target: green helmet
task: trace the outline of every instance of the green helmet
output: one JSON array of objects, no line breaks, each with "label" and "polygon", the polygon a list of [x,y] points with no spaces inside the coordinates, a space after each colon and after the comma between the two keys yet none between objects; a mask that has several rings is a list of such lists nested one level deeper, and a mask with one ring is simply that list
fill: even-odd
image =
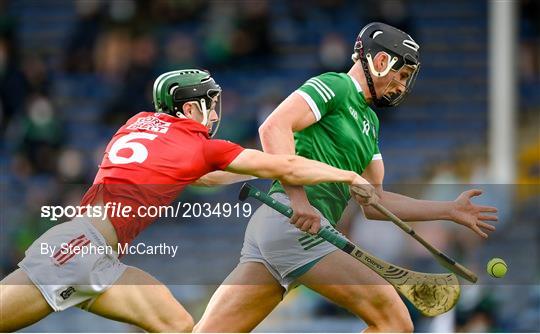
[{"label": "green helmet", "polygon": [[214,99],[217,97],[216,110],[218,114],[218,120],[216,128],[211,130],[209,134],[214,135],[217,131],[221,117],[221,112],[220,95],[222,91],[220,87],[211,76],[209,72],[196,69],[187,69],[168,72],[161,74],[155,81],[153,87],[153,102],[156,112],[160,112],[179,117],[183,116],[182,107],[186,102],[196,102],[203,114],[204,119],[201,123],[207,127],[209,120],[209,114]]}]

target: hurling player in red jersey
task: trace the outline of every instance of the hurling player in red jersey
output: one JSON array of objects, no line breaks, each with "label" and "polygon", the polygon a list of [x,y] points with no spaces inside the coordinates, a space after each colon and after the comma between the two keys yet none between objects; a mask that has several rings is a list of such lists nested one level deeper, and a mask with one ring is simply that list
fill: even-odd
[{"label": "hurling player in red jersey", "polygon": [[[182,70],[164,73],[154,82],[153,97],[156,112],[141,112],[130,119],[116,133],[108,145],[94,183],[84,196],[81,205],[104,209],[105,215],[96,218],[89,215],[53,227],[36,240],[28,249],[25,257],[19,264],[19,268],[0,282],[0,308],[2,312],[0,332],[13,331],[27,326],[45,317],[52,312],[76,306],[104,317],[132,324],[151,332],[187,332],[192,330],[193,318],[172,295],[167,287],[147,273],[134,267],[128,267],[118,260],[118,247],[131,242],[141,231],[156,219],[141,216],[113,215],[106,210],[108,203],[119,203],[135,212],[141,207],[169,205],[188,184],[206,185],[227,184],[247,179],[245,175],[278,179],[286,183],[295,185],[325,182],[343,182],[372,191],[371,185],[356,173],[342,170],[297,156],[267,154],[256,150],[246,149],[228,141],[211,139],[214,124],[219,124],[221,114],[219,100],[221,89],[206,71],[194,70]],[[76,251],[89,246],[110,247],[114,252],[83,254]]]}]

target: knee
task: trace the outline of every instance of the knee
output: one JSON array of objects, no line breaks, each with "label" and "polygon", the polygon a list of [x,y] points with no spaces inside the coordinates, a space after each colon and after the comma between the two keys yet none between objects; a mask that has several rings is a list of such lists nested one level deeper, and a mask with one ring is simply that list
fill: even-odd
[{"label": "knee", "polygon": [[409,314],[406,310],[405,312],[400,312],[396,314],[389,314],[384,320],[378,321],[369,327],[379,332],[409,333],[412,333],[414,330],[414,326]]},{"label": "knee", "polygon": [[195,325],[193,329],[193,333],[203,333],[220,332],[219,328],[213,328],[211,322],[206,321],[205,315],[203,315],[202,319],[196,324]]},{"label": "knee", "polygon": [[187,315],[187,317],[185,317],[180,321],[174,323],[172,327],[175,327],[170,331],[175,332],[181,332],[190,333],[193,331],[195,323],[191,315]]},{"label": "knee", "polygon": [[194,325],[194,321],[192,317],[186,311],[185,313],[173,318],[159,319],[154,322],[154,326],[148,331],[152,332],[172,332],[189,333],[193,331]]},{"label": "knee", "polygon": [[412,333],[414,330],[414,326],[412,321],[408,313],[408,311],[406,314],[396,318],[395,321],[393,321],[391,329],[387,331],[405,333]]},{"label": "knee", "polygon": [[157,333],[169,333],[173,332],[180,333],[191,333],[195,324],[190,314],[184,311],[184,312],[174,314],[174,315],[169,314],[168,316],[159,315],[151,320],[147,322],[149,324],[148,328],[142,328],[148,332]]},{"label": "knee", "polygon": [[414,332],[414,325],[412,321],[409,317],[407,322],[403,324],[403,328],[402,326],[403,332],[407,332],[410,333]]}]

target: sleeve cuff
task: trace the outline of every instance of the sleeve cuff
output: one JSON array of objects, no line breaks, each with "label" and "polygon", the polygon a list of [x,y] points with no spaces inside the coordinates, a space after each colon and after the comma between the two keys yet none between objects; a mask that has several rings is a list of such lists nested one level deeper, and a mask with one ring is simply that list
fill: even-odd
[{"label": "sleeve cuff", "polygon": [[372,158],[372,161],[377,160],[382,160],[382,154],[378,153],[379,154],[374,154]]}]

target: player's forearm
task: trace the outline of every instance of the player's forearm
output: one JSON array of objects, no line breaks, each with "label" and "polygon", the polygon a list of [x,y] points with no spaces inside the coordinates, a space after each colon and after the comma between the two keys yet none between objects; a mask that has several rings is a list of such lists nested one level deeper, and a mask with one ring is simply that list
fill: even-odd
[{"label": "player's forearm", "polygon": [[195,186],[208,187],[223,185],[227,185],[235,183],[244,181],[248,181],[257,178],[250,175],[244,175],[223,171],[215,171],[210,173],[209,173],[200,178],[191,185]]},{"label": "player's forearm", "polygon": [[285,183],[292,185],[307,185],[328,182],[341,182],[351,184],[360,177],[356,172],[342,170],[317,161],[311,160],[298,156],[287,156],[289,171],[278,177],[276,177]]},{"label": "player's forearm", "polygon": [[[449,201],[438,201],[420,200],[399,194],[385,191],[379,192],[380,199],[380,203],[389,210],[404,221],[419,221],[442,220],[446,220],[450,219],[450,213],[455,202]],[[364,211],[367,218],[377,220],[388,220],[388,218],[370,206],[364,206]]]},{"label": "player's forearm", "polygon": [[367,181],[354,172],[342,170],[336,168],[317,161],[310,160],[297,155],[275,155],[251,149],[244,149],[226,168],[226,170],[234,173],[252,175],[261,178],[278,179],[286,183],[297,185],[322,183],[323,182],[341,182],[358,185],[367,183]]}]

